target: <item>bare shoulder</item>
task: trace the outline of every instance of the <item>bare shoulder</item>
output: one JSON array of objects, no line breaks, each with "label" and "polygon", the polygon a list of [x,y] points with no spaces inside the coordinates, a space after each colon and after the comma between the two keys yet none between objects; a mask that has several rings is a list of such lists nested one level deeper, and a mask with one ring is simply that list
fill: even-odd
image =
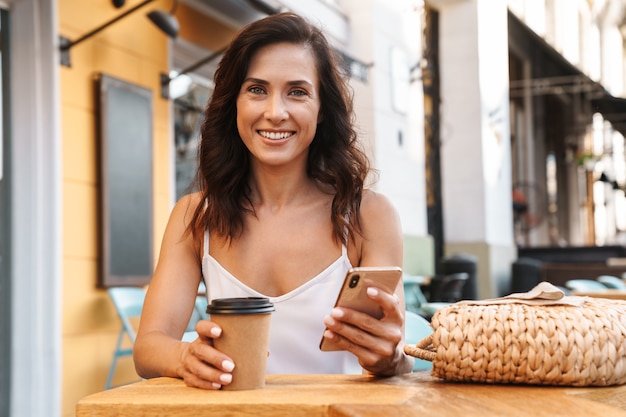
[{"label": "bare shoulder", "polygon": [[389,220],[398,220],[398,213],[396,207],[388,197],[383,194],[367,188],[363,193],[360,211],[362,220],[367,221],[382,221],[385,219],[389,218]]},{"label": "bare shoulder", "polygon": [[[163,259],[167,259],[170,263],[173,259],[183,259],[185,255],[181,251],[187,251],[197,258],[200,251],[201,237],[189,232],[189,228],[195,212],[201,203],[201,198],[199,193],[182,196],[171,211],[162,241],[160,263],[164,263]],[[172,254],[176,256],[168,256]]]},{"label": "bare shoulder", "polygon": [[373,190],[367,189],[363,194],[360,212],[361,228],[362,234],[357,242],[359,265],[402,265],[402,229],[399,214],[391,200],[386,196]]},{"label": "bare shoulder", "polygon": [[199,241],[198,239],[193,239],[193,233],[188,233],[189,227],[192,221],[194,214],[201,203],[201,197],[199,193],[191,193],[180,198],[171,211],[165,232],[164,239],[164,244],[170,243],[175,244],[184,241],[195,247]]},{"label": "bare shoulder", "polygon": [[201,195],[198,191],[194,193],[188,194],[180,198],[173,208],[171,215],[171,221],[175,221],[181,223],[184,227],[188,226],[194,214],[202,200],[201,199]]}]

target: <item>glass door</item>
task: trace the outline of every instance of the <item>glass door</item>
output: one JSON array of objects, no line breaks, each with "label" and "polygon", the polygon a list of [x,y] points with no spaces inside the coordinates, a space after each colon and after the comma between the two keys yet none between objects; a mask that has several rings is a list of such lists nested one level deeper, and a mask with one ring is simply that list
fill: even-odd
[{"label": "glass door", "polygon": [[10,159],[9,98],[9,64],[8,37],[9,33],[8,26],[8,11],[0,8],[0,336],[0,386],[0,416],[8,416],[10,411],[11,347],[12,336],[11,321],[11,255],[10,251],[11,245],[11,195],[10,178],[11,163]]}]

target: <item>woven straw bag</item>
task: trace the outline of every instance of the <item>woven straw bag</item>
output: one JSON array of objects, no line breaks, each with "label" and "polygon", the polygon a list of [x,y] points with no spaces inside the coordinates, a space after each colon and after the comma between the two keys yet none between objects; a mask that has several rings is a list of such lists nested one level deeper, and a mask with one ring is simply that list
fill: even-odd
[{"label": "woven straw bag", "polygon": [[606,386],[626,383],[626,301],[564,295],[562,291],[545,281],[527,293],[513,294],[499,299],[475,301],[462,301],[439,310],[432,318],[433,333],[415,345],[405,345],[404,349],[407,354],[432,362],[432,376],[452,381],[577,386]]}]

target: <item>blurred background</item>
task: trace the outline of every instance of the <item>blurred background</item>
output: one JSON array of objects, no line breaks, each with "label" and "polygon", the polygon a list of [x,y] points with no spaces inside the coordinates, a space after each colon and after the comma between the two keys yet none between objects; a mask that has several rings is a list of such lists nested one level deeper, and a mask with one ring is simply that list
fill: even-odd
[{"label": "blurred background", "polygon": [[[626,0],[0,0],[0,92],[1,100],[0,177],[0,416],[74,416],[77,400],[104,388],[122,323],[106,290],[115,287],[148,285],[168,215],[175,201],[190,190],[203,109],[212,93],[213,75],[224,48],[236,32],[251,21],[285,10],[298,12],[322,28],[343,61],[354,92],[356,116],[361,141],[379,174],[370,185],[390,197],[400,212],[405,240],[404,272],[410,276],[429,277],[456,272],[469,272],[464,298],[492,298],[546,279],[559,284],[570,278],[594,278],[602,272],[620,276],[626,271],[626,175],[624,143],[626,128],[625,73]],[[113,381],[122,383],[137,379],[130,356],[118,361]],[[521,259],[534,259],[534,272],[514,276]]]}]

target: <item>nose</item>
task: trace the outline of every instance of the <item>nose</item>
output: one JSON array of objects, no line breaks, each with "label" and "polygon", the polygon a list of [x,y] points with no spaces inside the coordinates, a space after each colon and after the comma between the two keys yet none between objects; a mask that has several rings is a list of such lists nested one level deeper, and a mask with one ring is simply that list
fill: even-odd
[{"label": "nose", "polygon": [[272,95],[267,102],[267,104],[264,115],[266,119],[270,120],[275,123],[277,123],[286,119],[289,117],[286,104],[283,98],[279,95]]}]

